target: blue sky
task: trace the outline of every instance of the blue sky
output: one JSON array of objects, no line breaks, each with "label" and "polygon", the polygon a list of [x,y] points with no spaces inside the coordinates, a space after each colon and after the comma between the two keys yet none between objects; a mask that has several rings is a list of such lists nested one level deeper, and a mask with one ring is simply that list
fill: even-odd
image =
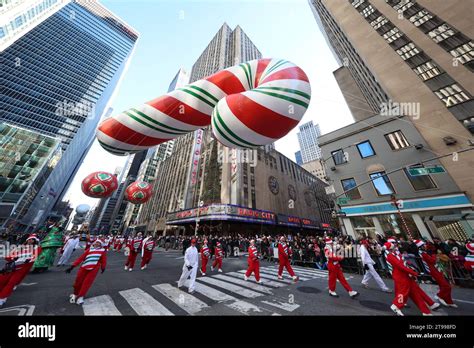
[{"label": "blue sky", "polygon": [[[323,134],[351,123],[351,116],[332,74],[339,67],[317,25],[307,0],[101,0],[102,4],[138,31],[140,36],[133,59],[112,104],[115,113],[145,102],[166,93],[169,84],[180,67],[190,71],[193,64],[225,21],[232,29],[239,24],[265,57],[287,59],[300,66],[308,75],[312,88],[312,96],[310,107],[301,122],[312,120],[320,124]],[[89,199],[80,192],[80,182],[88,173],[98,170],[113,171],[116,166],[123,162],[121,158],[109,155],[95,143],[85,160],[74,181],[67,196],[75,205],[85,202],[92,205],[97,202]],[[296,128],[285,137],[276,143],[277,149],[294,161],[294,154],[299,148],[296,136]]]}]

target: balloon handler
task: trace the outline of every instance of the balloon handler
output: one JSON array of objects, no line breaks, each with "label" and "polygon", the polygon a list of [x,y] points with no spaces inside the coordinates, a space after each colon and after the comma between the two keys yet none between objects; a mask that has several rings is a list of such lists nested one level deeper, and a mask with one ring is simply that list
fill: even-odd
[{"label": "balloon handler", "polygon": [[35,262],[33,266],[32,272],[37,273],[41,273],[47,270],[48,268],[53,266],[58,248],[62,248],[64,243],[63,242],[63,235],[62,231],[60,227],[58,227],[59,223],[56,223],[49,227],[45,228],[49,230],[45,238],[40,243],[41,248],[41,252]]},{"label": "balloon handler", "polygon": [[106,251],[101,241],[98,239],[93,242],[90,248],[86,251],[77,259],[73,263],[65,272],[70,273],[72,269],[80,264],[80,267],[73,285],[74,293],[70,295],[70,303],[75,303],[79,305],[83,304],[84,298],[94,281],[99,270],[103,273],[106,267]]}]

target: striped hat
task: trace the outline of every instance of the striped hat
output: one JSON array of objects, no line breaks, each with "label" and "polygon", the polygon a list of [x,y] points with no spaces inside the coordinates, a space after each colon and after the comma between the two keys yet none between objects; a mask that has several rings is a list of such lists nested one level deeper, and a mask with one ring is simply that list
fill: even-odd
[{"label": "striped hat", "polygon": [[390,242],[386,242],[385,244],[384,242],[384,247],[385,249],[390,250],[394,248],[395,246],[394,244]]},{"label": "striped hat", "polygon": [[332,244],[333,242],[331,238],[327,237],[325,239],[325,243],[328,244]]},{"label": "striped hat", "polygon": [[413,242],[415,243],[417,247],[420,247],[424,245],[425,243],[424,241],[420,240],[414,240]]},{"label": "striped hat", "polygon": [[466,248],[470,253],[474,253],[474,242],[470,242],[466,244]]}]

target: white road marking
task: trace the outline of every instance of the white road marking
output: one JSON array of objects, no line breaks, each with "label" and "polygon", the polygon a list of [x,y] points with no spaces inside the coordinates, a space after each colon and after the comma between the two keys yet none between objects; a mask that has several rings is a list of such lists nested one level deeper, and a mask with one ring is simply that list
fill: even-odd
[{"label": "white road marking", "polygon": [[227,304],[226,305],[226,306],[239,312],[246,315],[251,314],[251,312],[262,312],[261,308],[253,304],[244,301],[238,300]]},{"label": "white road marking", "polygon": [[119,291],[119,293],[129,304],[138,315],[146,316],[147,315],[165,315],[170,316],[175,315],[166,308],[166,307],[156,300],[150,295],[141,289],[139,288],[134,288],[129,290]]},{"label": "white road marking", "polygon": [[[325,272],[319,272],[307,271],[296,268],[293,267],[294,272],[298,275],[300,275],[306,277],[318,277],[316,278],[327,277],[329,273]],[[279,272],[278,271],[278,267],[270,267],[266,268],[263,268],[270,270]]]},{"label": "white road marking", "polygon": [[266,300],[262,301],[261,302],[278,308],[286,311],[291,312],[295,310],[301,306],[297,304],[293,304],[285,302],[281,302],[275,301],[276,302],[264,301]]},{"label": "white road marking", "polygon": [[206,283],[211,284],[216,286],[227,290],[248,298],[254,298],[256,297],[263,296],[263,294],[232,284],[227,283],[223,281],[212,278],[201,277],[201,278],[197,279]]},{"label": "white road marking", "polygon": [[21,283],[18,285],[23,286],[29,286],[34,285],[39,283],[36,282],[32,282],[34,283]]},{"label": "white road marking", "polygon": [[109,295],[102,295],[94,297],[85,299],[82,305],[83,311],[84,311],[84,315],[89,316],[114,316],[112,315],[118,316],[122,315],[115,305],[112,299]]},{"label": "white road marking", "polygon": [[[292,266],[293,270],[296,272],[301,272],[306,274],[317,275],[326,275],[327,277],[328,271],[324,270],[312,269],[308,268],[304,268]],[[278,269],[278,266],[269,266],[275,269]]]},{"label": "white road marking", "polygon": [[176,287],[174,287],[170,284],[160,284],[154,285],[152,287],[167,297],[188,313],[193,314],[200,312],[200,311],[205,308],[209,306],[202,301],[188,293],[181,290]]},{"label": "white road marking", "polygon": [[212,278],[216,278],[236,284],[258,291],[268,294],[272,294],[272,293],[271,289],[259,284],[252,282],[246,281],[242,279],[239,279],[232,277],[224,275],[216,275]]},{"label": "white road marking", "polygon": [[[274,280],[283,284],[283,286],[286,286],[291,284],[294,282],[287,280],[279,280],[276,275],[263,273],[260,273],[260,277],[265,279]],[[240,273],[244,274],[247,272],[243,270],[244,271],[238,271],[238,273]]]},{"label": "white road marking", "polygon": [[[261,269],[260,271],[261,273],[265,273],[275,275],[277,276],[278,275],[278,271],[277,270],[265,269]],[[311,279],[313,278],[309,278],[296,273],[296,274],[300,279],[301,280],[306,281]],[[282,276],[285,278],[286,276],[287,275]]]},{"label": "white road marking", "polygon": [[453,299],[453,301],[465,303],[474,304],[474,302],[470,301],[457,299]]},{"label": "white road marking", "polygon": [[[263,279],[262,278],[260,279],[263,284],[278,288],[278,287],[282,287],[287,285],[281,282],[276,282],[271,280]],[[238,277],[239,279],[243,279],[243,277],[242,273],[246,274],[244,273],[247,271],[244,271],[240,273],[238,272],[229,272],[224,274],[226,275],[230,275]],[[250,281],[254,281],[255,277],[254,279],[253,273],[249,278]]]},{"label": "white road marking", "polygon": [[13,311],[18,311],[18,316],[30,316],[33,314],[35,307],[34,305],[18,305],[20,306],[16,306],[5,308],[0,309],[0,313],[3,313]]}]

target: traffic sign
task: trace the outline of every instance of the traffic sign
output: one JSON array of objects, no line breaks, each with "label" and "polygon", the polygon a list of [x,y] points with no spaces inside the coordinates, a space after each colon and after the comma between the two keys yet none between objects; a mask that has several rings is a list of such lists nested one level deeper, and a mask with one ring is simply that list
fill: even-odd
[{"label": "traffic sign", "polygon": [[431,174],[435,174],[444,173],[446,172],[445,168],[439,165],[435,165],[435,166],[426,167],[422,167],[408,168],[408,171],[411,176],[419,176]]},{"label": "traffic sign", "polygon": [[337,204],[340,205],[347,205],[349,203],[350,199],[346,197],[338,197],[337,200]]}]

